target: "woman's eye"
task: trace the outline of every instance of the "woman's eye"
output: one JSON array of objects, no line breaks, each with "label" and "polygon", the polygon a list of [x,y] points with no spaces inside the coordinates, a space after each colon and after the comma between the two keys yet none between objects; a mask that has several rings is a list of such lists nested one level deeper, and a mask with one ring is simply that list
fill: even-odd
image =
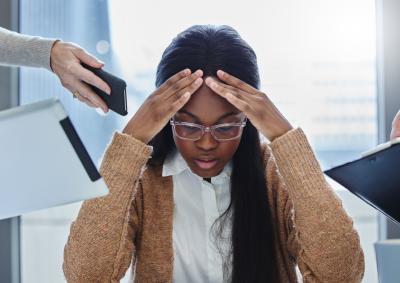
[{"label": "woman's eye", "polygon": [[182,125],[181,128],[182,126],[182,130],[189,132],[194,132],[199,130],[199,128],[187,125]]},{"label": "woman's eye", "polygon": [[233,130],[233,126],[225,126],[217,128],[218,131],[223,132],[228,132]]}]

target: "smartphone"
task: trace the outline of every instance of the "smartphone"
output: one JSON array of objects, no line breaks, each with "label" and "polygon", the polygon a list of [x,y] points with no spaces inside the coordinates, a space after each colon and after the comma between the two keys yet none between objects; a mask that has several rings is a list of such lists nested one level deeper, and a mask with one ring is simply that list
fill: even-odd
[{"label": "smartphone", "polygon": [[100,89],[92,85],[89,85],[95,93],[101,97],[108,107],[111,110],[123,116],[128,115],[126,92],[126,83],[125,81],[102,69],[95,68],[82,63],[83,67],[89,70],[104,81],[110,86],[111,90],[111,94],[109,95]]}]

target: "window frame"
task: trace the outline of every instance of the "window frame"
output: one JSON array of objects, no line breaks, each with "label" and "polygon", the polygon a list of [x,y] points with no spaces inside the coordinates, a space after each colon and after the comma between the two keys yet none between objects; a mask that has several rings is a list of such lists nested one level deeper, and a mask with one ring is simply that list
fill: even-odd
[{"label": "window frame", "polygon": [[[15,217],[2,220],[0,220],[0,267],[1,281],[4,282],[17,283],[21,282],[20,255],[20,217]],[[19,70],[15,67],[0,67],[0,110],[4,110],[8,108],[19,106]],[[19,1],[8,0],[0,1],[0,26],[13,31],[19,31]]]}]

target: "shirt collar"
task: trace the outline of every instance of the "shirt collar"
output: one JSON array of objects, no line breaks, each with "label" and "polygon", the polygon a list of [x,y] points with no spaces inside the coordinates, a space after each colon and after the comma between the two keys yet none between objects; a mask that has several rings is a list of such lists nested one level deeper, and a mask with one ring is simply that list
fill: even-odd
[{"label": "shirt collar", "polygon": [[162,177],[168,176],[177,175],[184,171],[189,169],[188,165],[179,152],[175,151],[171,154],[167,156],[163,164]]},{"label": "shirt collar", "polygon": [[[176,151],[169,155],[164,162],[162,172],[162,177],[177,175],[187,170],[192,174],[193,174],[199,178],[202,178],[192,173],[192,172],[186,162],[178,151]],[[220,174],[216,176],[211,178],[211,182],[215,184],[219,184],[231,179],[230,178],[232,170],[232,161],[229,161],[224,168]]]}]

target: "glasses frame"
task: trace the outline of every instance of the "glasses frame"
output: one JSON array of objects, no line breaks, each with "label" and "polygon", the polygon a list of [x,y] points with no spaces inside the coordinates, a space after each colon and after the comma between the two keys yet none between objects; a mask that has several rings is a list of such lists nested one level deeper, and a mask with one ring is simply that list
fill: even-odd
[{"label": "glasses frame", "polygon": [[[237,139],[241,136],[243,132],[243,128],[245,127],[247,122],[247,118],[240,122],[224,123],[211,126],[206,126],[199,124],[187,122],[182,122],[176,121],[172,118],[170,121],[170,125],[172,126],[173,132],[175,136],[183,140],[197,141],[201,139],[204,135],[206,132],[210,132],[213,138],[218,141],[228,141]],[[199,138],[195,139],[187,138],[179,136],[176,131],[175,126],[179,125],[195,127],[201,129],[201,134]],[[240,126],[240,130],[239,134],[235,137],[227,139],[220,139],[215,136],[215,129],[222,127],[226,127],[227,126]]]}]

